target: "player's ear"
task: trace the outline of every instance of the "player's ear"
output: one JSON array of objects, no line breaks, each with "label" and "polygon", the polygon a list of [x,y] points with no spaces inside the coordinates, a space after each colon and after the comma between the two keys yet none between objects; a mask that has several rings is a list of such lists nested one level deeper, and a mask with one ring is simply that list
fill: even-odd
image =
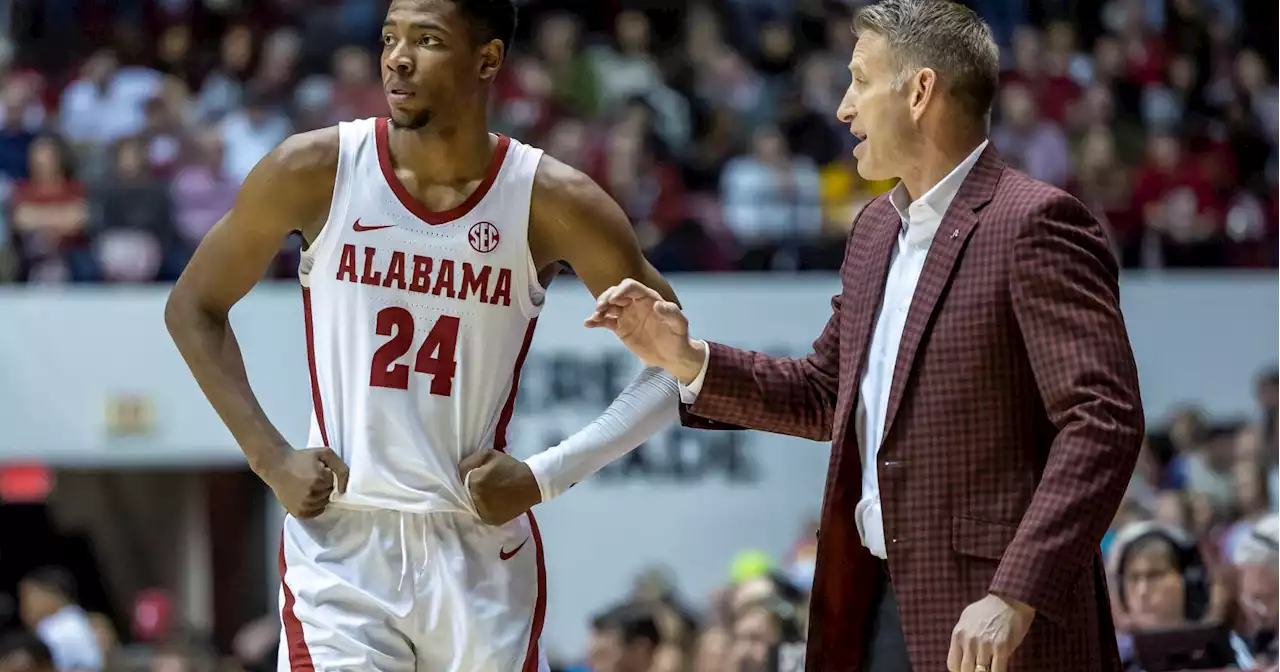
[{"label": "player's ear", "polygon": [[501,41],[495,39],[483,44],[480,48],[480,77],[484,80],[490,80],[495,77],[504,59],[504,46]]}]

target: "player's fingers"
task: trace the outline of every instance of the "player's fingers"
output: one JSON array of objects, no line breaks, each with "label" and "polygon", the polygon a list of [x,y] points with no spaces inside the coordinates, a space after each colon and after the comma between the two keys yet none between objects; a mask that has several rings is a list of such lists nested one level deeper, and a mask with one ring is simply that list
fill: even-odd
[{"label": "player's fingers", "polygon": [[325,502],[316,503],[304,502],[293,515],[300,519],[309,519],[317,516],[322,513],[325,507]]},{"label": "player's fingers", "polygon": [[349,468],[336,453],[330,448],[326,448],[319,453],[319,459],[331,473],[331,481],[340,493],[345,492],[349,475]]},{"label": "player's fingers", "polygon": [[458,467],[458,472],[465,479],[471,471],[486,463],[490,458],[490,451],[486,450],[481,450],[466,457],[461,460]]},{"label": "player's fingers", "polygon": [[313,483],[304,498],[305,503],[310,503],[323,502],[327,501],[334,489],[335,479],[331,471],[326,468],[324,469],[325,475]]}]

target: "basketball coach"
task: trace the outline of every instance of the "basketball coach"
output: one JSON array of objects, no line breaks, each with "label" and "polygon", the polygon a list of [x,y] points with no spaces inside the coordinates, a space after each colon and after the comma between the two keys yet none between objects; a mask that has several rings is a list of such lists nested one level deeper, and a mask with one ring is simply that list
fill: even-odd
[{"label": "basketball coach", "polygon": [[944,0],[886,0],[863,9],[854,22],[858,38],[849,66],[852,82],[836,114],[860,141],[854,151],[859,173],[868,180],[901,178],[896,188],[866,205],[852,225],[830,320],[805,359],[776,358],[695,339],[680,308],[630,279],[602,294],[586,325],[610,329],[647,364],[664,367],[681,381],[688,427],[749,428],[833,442],[821,520],[806,661],[808,671],[919,672],[1108,672],[1120,669],[1099,546],[1130,479],[1144,431],[1136,369],[1119,306],[1117,265],[1100,224],[1076,198],[1008,167],[986,140],[987,119],[998,85],[998,56],[990,30],[970,9]]}]

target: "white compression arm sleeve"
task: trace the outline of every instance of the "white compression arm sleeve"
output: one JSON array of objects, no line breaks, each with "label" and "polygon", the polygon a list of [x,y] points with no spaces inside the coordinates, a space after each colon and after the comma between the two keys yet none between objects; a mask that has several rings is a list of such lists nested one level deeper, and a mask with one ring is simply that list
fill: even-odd
[{"label": "white compression arm sleeve", "polygon": [[679,387],[675,378],[659,368],[651,367],[643,370],[619,395],[604,413],[587,426],[559,444],[525,460],[537,480],[544,502],[549,501],[613,461],[629,452],[679,418]]}]

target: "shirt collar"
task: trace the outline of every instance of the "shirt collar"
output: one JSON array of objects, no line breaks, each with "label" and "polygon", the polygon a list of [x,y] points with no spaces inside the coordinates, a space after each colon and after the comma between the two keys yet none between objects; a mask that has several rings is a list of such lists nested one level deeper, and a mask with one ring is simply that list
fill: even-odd
[{"label": "shirt collar", "polygon": [[890,201],[899,214],[905,228],[908,222],[925,218],[940,220],[946,213],[964,181],[990,142],[986,139],[975,149],[946,176],[918,199],[911,201],[905,187],[900,181],[890,193]]}]

